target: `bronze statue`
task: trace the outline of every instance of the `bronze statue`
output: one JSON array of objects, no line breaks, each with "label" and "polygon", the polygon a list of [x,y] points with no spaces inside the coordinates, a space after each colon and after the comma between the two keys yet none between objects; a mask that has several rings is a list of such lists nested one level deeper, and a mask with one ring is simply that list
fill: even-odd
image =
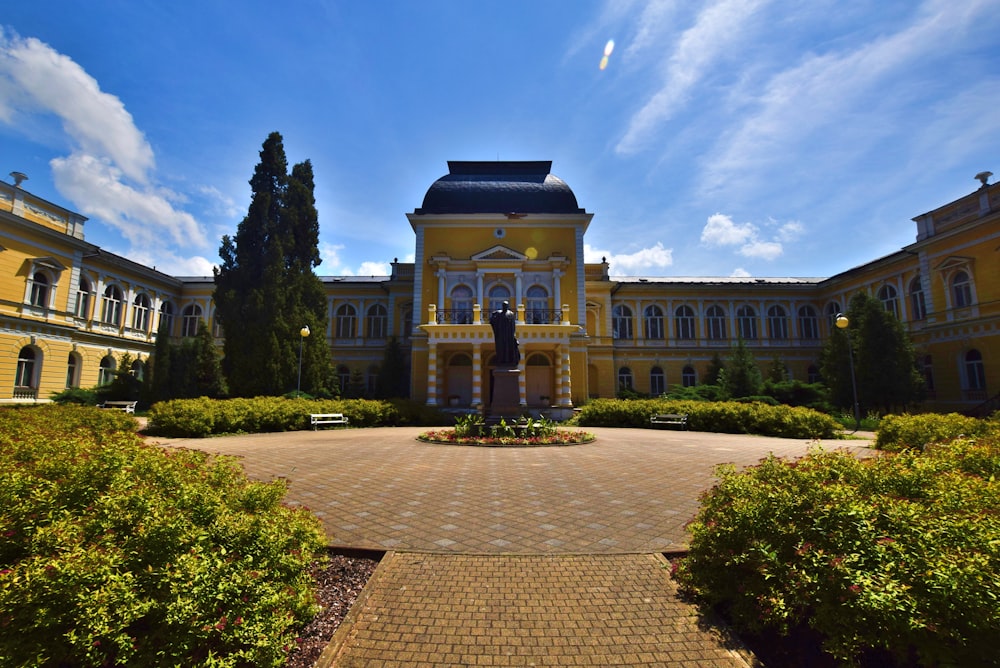
[{"label": "bronze statue", "polygon": [[494,334],[496,355],[496,367],[512,368],[517,366],[520,360],[520,356],[517,339],[515,337],[515,313],[509,308],[509,302],[504,301],[500,309],[491,313],[489,321]]}]

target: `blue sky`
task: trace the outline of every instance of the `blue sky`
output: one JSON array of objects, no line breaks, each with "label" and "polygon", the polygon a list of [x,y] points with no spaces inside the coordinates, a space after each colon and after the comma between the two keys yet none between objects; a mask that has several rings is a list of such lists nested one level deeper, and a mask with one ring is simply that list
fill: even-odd
[{"label": "blue sky", "polygon": [[[1000,0],[686,0],[638,2],[611,0],[256,1],[54,0],[8,3],[0,17],[0,170],[28,173],[25,189],[88,216],[87,240],[175,275],[207,275],[217,260],[220,237],[235,230],[249,203],[249,180],[268,132],[281,131],[290,164],[309,158],[316,174],[323,275],[384,274],[393,258],[412,262],[414,238],[404,214],[419,206],[429,184],[447,172],[447,160],[549,160],[594,218],[587,236],[587,260],[609,259],[614,276],[828,276],[892,252],[916,239],[913,217],[977,189],[976,172],[1000,170]],[[610,39],[615,43],[604,69],[599,66]]]}]

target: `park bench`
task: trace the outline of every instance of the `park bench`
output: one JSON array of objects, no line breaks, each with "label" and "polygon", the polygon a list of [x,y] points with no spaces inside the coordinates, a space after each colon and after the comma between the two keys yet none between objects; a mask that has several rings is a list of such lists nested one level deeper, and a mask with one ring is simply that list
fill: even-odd
[{"label": "park bench", "polygon": [[659,414],[651,417],[650,421],[653,426],[674,426],[683,429],[687,429],[688,418],[688,414]]},{"label": "park bench", "polygon": [[99,407],[103,409],[115,409],[120,410],[126,413],[130,413],[134,414],[137,403],[137,401],[104,401]]},{"label": "park bench", "polygon": [[313,428],[315,431],[321,425],[325,425],[329,424],[336,425],[348,425],[349,419],[341,413],[329,413],[327,414],[310,414],[310,421]]}]

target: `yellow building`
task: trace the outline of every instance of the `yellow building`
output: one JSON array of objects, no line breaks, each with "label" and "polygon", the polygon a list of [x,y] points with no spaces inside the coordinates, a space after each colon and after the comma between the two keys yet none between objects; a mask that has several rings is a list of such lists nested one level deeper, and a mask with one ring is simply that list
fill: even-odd
[{"label": "yellow building", "polygon": [[[763,368],[780,359],[793,379],[816,380],[820,354],[834,317],[859,290],[872,295],[898,316],[910,332],[930,387],[925,409],[971,411],[998,394],[1000,368],[1000,186],[984,183],[973,193],[916,218],[916,241],[895,253],[828,278],[615,277],[608,263],[584,263],[584,238],[594,215],[579,206],[571,187],[551,173],[551,162],[448,162],[450,172],[431,184],[420,206],[406,216],[415,235],[415,263],[393,262],[389,277],[325,277],[329,315],[326,333],[342,384],[362,378],[367,391],[373,391],[387,342],[396,336],[411,359],[411,396],[430,405],[472,407],[488,405],[493,343],[487,316],[505,300],[516,310],[521,363],[520,402],[527,409],[566,414],[588,398],[614,396],[621,386],[652,394],[699,382],[716,352],[724,358],[737,337],[746,342]],[[152,349],[161,319],[167,318],[172,336],[194,336],[200,319],[213,320],[211,277],[172,277],[101,250],[83,240],[84,217],[24,192],[15,174],[15,184],[0,185],[0,401],[43,401],[64,387],[88,387],[107,381],[123,355],[129,354],[139,375]]]}]

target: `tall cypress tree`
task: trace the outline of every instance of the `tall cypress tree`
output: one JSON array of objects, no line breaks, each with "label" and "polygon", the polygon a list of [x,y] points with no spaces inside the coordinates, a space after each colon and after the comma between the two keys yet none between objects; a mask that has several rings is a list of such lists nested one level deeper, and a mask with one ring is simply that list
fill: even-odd
[{"label": "tall cypress tree", "polygon": [[243,396],[284,394],[296,387],[301,327],[308,325],[314,334],[303,348],[303,381],[303,390],[317,394],[328,393],[332,376],[332,363],[325,337],[326,306],[322,286],[312,269],[320,262],[318,247],[318,216],[314,205],[312,168],[308,161],[295,166],[289,176],[281,134],[273,132],[264,143],[250,184],[252,192],[248,213],[238,227],[235,237],[224,236],[220,247],[221,267],[215,270],[215,300],[218,317],[224,329],[224,365],[232,394]]}]

